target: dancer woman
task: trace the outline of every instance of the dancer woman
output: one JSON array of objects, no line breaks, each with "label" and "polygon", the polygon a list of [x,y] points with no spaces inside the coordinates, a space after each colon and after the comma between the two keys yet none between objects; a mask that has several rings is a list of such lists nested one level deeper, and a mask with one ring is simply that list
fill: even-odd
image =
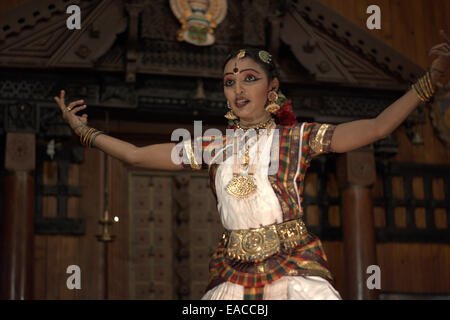
[{"label": "dancer woman", "polygon": [[[224,93],[230,110],[226,115],[233,134],[222,137],[203,137],[182,143],[179,154],[174,143],[158,144],[140,148],[87,126],[87,115],[79,116],[75,113],[86,108],[81,99],[66,106],[63,91],[55,99],[61,109],[63,117],[86,146],[95,147],[120,160],[140,167],[163,170],[180,170],[186,167],[194,169],[209,168],[212,190],[216,197],[221,220],[226,231],[210,261],[210,278],[204,299],[341,299],[340,294],[332,287],[333,279],[328,269],[326,257],[320,239],[308,232],[303,222],[302,193],[305,174],[312,157],[329,152],[347,152],[371,143],[386,136],[399,126],[420,103],[430,100],[448,68],[450,63],[450,41],[445,33],[441,32],[446,41],[432,48],[429,53],[437,56],[428,72],[414,84],[408,92],[387,108],[375,118],[354,121],[337,125],[313,123],[297,123],[289,102],[280,92],[277,69],[270,54],[264,50],[246,49],[231,54],[224,63]],[[203,155],[209,153],[212,159],[207,166],[201,164],[202,158],[195,157],[195,151],[198,146]],[[173,154],[178,154],[186,160],[185,164],[179,164],[173,158]]]}]

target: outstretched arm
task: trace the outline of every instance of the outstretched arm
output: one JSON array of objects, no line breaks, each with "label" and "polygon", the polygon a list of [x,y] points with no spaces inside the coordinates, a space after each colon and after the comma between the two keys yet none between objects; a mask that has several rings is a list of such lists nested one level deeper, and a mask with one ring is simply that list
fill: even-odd
[{"label": "outstretched arm", "polygon": [[[415,91],[411,89],[404,95],[387,108],[375,118],[359,120],[341,124],[337,126],[332,137],[331,146],[335,152],[342,153],[350,151],[374,142],[385,137],[395,130],[421,102]],[[443,87],[439,81],[443,79],[444,73],[448,68],[450,64],[450,40],[442,30],[441,32],[446,42],[433,47],[430,51],[430,55],[435,54],[439,56],[433,62],[431,68],[431,79],[434,87]]]},{"label": "outstretched arm", "polygon": [[182,164],[177,164],[173,163],[171,158],[172,150],[175,146],[175,143],[154,144],[143,147],[138,147],[132,144],[104,134],[100,134],[95,141],[95,147],[112,156],[113,157],[123,161],[134,166],[148,169],[178,171],[183,169]]},{"label": "outstretched arm", "polygon": [[336,128],[332,137],[331,146],[334,151],[340,153],[344,153],[372,143],[387,136],[396,129],[421,102],[413,90],[409,90],[407,93],[393,103],[375,118],[358,120],[340,124]]},{"label": "outstretched arm", "polygon": [[173,163],[171,157],[172,151],[176,144],[174,143],[166,143],[162,144],[156,144],[143,147],[135,148],[132,152],[130,156],[131,162],[134,166],[152,169],[177,171],[184,168],[182,164],[177,164]]},{"label": "outstretched arm", "polygon": [[[145,168],[161,170],[179,170],[183,169],[183,165],[173,163],[171,158],[172,150],[175,146],[175,143],[156,144],[143,147],[138,147],[132,144],[105,134],[98,134],[93,141],[93,145],[107,154],[117,159],[134,166]],[[85,134],[88,130],[87,123],[87,113],[80,117],[76,113],[81,110],[87,108],[83,100],[75,101],[66,106],[65,101],[65,92],[62,90],[59,97],[54,98],[62,112],[63,119],[67,122],[77,135]]]}]

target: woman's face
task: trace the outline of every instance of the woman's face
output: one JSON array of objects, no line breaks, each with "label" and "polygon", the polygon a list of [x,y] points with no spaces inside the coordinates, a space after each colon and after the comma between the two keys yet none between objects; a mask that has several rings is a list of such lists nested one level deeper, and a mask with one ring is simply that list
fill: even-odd
[{"label": "woman's face", "polygon": [[[248,121],[264,119],[267,115],[265,108],[268,92],[273,89],[278,90],[278,79],[273,79],[269,84],[269,80],[263,69],[252,58],[244,57],[243,59],[239,59],[235,65],[237,57],[231,60],[225,65],[223,82],[224,84],[224,93],[234,114],[242,120]],[[237,76],[233,72],[236,65],[238,70]]]}]

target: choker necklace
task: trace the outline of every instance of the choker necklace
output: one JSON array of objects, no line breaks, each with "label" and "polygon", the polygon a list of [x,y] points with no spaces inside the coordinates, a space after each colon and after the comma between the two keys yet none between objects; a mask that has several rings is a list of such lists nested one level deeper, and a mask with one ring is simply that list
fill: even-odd
[{"label": "choker necklace", "polygon": [[244,126],[240,124],[240,120],[236,122],[236,127],[237,129],[241,129],[245,131],[250,129],[254,129],[256,130],[261,129],[265,129],[270,126],[273,121],[273,119],[272,117],[268,117],[270,118],[261,123],[254,125],[248,126]]}]

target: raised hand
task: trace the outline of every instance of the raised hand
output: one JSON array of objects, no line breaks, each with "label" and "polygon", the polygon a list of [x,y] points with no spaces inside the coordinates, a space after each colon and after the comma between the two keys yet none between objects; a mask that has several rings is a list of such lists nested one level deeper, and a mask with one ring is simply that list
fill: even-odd
[{"label": "raised hand", "polygon": [[82,116],[78,116],[76,113],[81,110],[87,107],[84,103],[84,100],[80,100],[72,102],[66,107],[65,100],[65,90],[60,90],[60,96],[58,97],[55,96],[54,98],[60,108],[62,112],[63,119],[68,123],[73,130],[83,125],[87,125],[87,120],[88,114],[83,114]]},{"label": "raised hand", "polygon": [[437,45],[433,47],[429,50],[429,55],[437,55],[438,57],[434,59],[431,65],[431,70],[430,70],[433,83],[442,89],[443,85],[441,82],[444,78],[446,72],[447,72],[450,65],[450,40],[446,33],[442,30],[440,30],[440,35],[444,38],[445,42]]}]

